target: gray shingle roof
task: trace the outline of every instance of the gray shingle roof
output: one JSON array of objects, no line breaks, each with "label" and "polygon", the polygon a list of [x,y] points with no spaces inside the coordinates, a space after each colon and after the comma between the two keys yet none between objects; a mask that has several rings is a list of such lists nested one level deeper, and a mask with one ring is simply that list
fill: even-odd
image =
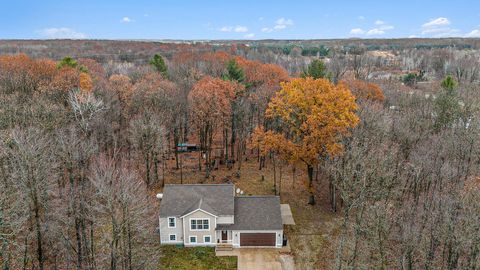
[{"label": "gray shingle roof", "polygon": [[197,209],[201,209],[218,216],[225,215],[234,215],[234,184],[189,184],[187,185],[166,185],[163,191],[163,198],[160,207],[160,217],[178,216],[182,216]]},{"label": "gray shingle roof", "polygon": [[239,196],[235,198],[235,207],[234,224],[230,225],[217,225],[217,229],[240,230],[279,230],[283,229],[280,206],[280,200],[278,196]]}]

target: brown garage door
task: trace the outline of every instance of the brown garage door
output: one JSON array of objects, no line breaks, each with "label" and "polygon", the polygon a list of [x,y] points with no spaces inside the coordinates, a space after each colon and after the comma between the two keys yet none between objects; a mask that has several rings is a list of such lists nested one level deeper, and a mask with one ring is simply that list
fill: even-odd
[{"label": "brown garage door", "polygon": [[276,240],[276,234],[274,233],[241,233],[240,236],[240,246],[275,246]]}]

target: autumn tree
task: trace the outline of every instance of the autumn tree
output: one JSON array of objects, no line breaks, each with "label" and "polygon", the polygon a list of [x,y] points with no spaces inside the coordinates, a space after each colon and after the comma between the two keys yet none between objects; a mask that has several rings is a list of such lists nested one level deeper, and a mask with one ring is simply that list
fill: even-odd
[{"label": "autumn tree", "polygon": [[54,175],[55,162],[52,154],[49,140],[39,130],[33,129],[27,130],[17,130],[12,133],[10,149],[8,149],[10,165],[14,171],[11,175],[18,190],[19,190],[20,200],[25,200],[29,215],[27,229],[33,232],[34,238],[37,265],[40,270],[45,269],[46,259],[46,236],[47,210],[51,201],[49,193]]},{"label": "autumn tree", "polygon": [[213,141],[213,137],[219,127],[224,126],[231,116],[231,109],[230,100],[233,98],[235,90],[237,87],[236,83],[229,81],[225,81],[221,79],[209,77],[205,77],[194,85],[192,90],[189,95],[188,99],[190,106],[190,116],[193,124],[197,130],[200,141],[201,149],[206,152],[207,173],[207,177],[211,166],[211,152]]},{"label": "autumn tree", "polygon": [[[343,147],[341,141],[342,137],[348,135],[351,129],[357,125],[359,119],[355,113],[357,106],[353,96],[345,84],[332,85],[327,79],[318,79],[306,78],[304,79],[294,79],[290,82],[281,84],[282,88],[275,96],[269,104],[266,113],[267,118],[278,126],[275,132],[283,135],[283,139],[278,138],[278,147],[290,151],[295,159],[302,161],[307,167],[309,181],[308,184],[312,191],[314,166],[326,158],[341,154]],[[309,204],[315,204],[313,193],[310,194]]]},{"label": "autumn tree", "polygon": [[158,266],[159,255],[157,247],[158,243],[152,235],[155,228],[155,214],[150,205],[154,204],[145,185],[139,178],[124,159],[115,160],[101,155],[91,166],[89,177],[90,182],[96,191],[92,209],[97,214],[96,218],[99,228],[110,228],[98,235],[97,243],[98,247],[97,253],[99,269],[152,269]]},{"label": "autumn tree", "polygon": [[361,80],[348,80],[344,82],[348,85],[350,90],[355,97],[357,101],[361,102],[366,101],[382,102],[386,99],[379,85],[370,82],[366,82]]},{"label": "autumn tree", "polygon": [[45,59],[36,60],[31,58],[24,54],[19,54],[17,55],[4,55],[0,56],[0,85],[2,92],[11,93],[17,92],[25,95],[29,95],[35,92],[46,90],[47,86],[51,83],[57,72],[54,61]]},{"label": "autumn tree", "polygon": [[[236,134],[238,123],[241,119],[240,120],[241,116],[239,112],[240,108],[239,108],[245,96],[243,91],[245,87],[243,84],[245,80],[245,76],[244,71],[237,63],[236,59],[232,59],[227,62],[226,74],[224,76],[225,79],[238,83],[238,89],[236,89],[233,99],[231,101],[232,112],[230,129],[231,131],[230,146],[231,144],[231,155],[232,161],[234,158],[234,154],[237,132]],[[227,162],[229,162],[228,141],[228,128],[224,129],[225,145],[225,158]]]},{"label": "autumn tree", "polygon": [[[275,194],[280,193],[281,183],[282,168],[284,163],[294,163],[295,159],[293,153],[294,147],[293,143],[285,139],[284,135],[270,130],[266,131],[261,127],[257,127],[252,134],[251,142],[250,146],[258,149],[261,158],[260,165],[261,170],[263,165],[263,160],[268,156],[272,156],[273,170],[273,186]],[[280,184],[277,184],[277,166],[280,171],[280,175],[279,180]]]},{"label": "autumn tree", "polygon": [[134,86],[132,98],[131,113],[133,117],[130,123],[130,140],[145,164],[145,181],[149,186],[153,176],[153,182],[159,181],[159,168],[160,162],[165,161],[168,147],[167,138],[167,134],[173,134],[175,141],[175,129],[178,123],[177,118],[177,105],[175,96],[178,92],[174,83],[166,79],[161,75],[157,73],[149,73],[144,75]]}]

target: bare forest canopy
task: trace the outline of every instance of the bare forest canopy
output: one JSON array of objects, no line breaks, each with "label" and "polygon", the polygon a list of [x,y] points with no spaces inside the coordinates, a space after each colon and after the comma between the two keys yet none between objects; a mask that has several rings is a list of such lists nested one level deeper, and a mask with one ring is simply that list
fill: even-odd
[{"label": "bare forest canopy", "polygon": [[[265,173],[273,171],[273,184],[264,190],[268,194],[284,194],[282,201],[291,204],[299,224],[292,232],[290,243],[298,269],[316,269],[321,262],[335,269],[479,269],[480,263],[480,39],[449,39],[339,40],[177,41],[51,40],[0,40],[0,264],[3,269],[161,269],[162,261],[157,228],[158,202],[153,195],[167,183],[184,183],[184,173],[195,173],[195,183],[233,182],[248,188],[255,180],[241,177],[247,167],[263,182]],[[330,235],[325,235],[323,223],[314,222],[323,209],[332,217]],[[281,183],[287,169],[299,178],[297,185],[282,190]],[[227,171],[236,177],[225,179],[214,178],[218,171]],[[194,153],[182,153],[177,146],[191,144]],[[332,257],[318,258],[326,250],[331,250]],[[301,238],[293,233],[306,230]]]},{"label": "bare forest canopy", "polygon": [[423,38],[410,38],[408,39],[348,39],[304,40],[267,40],[243,41],[217,40],[213,41],[179,40],[164,40],[158,41],[152,40],[132,41],[126,40],[121,41],[117,40],[0,40],[0,54],[25,53],[33,57],[46,57],[58,60],[66,56],[70,56],[78,58],[92,58],[101,63],[111,60],[119,60],[131,62],[136,61],[146,63],[151,55],[159,53],[168,58],[177,52],[189,50],[193,52],[197,52],[217,50],[230,51],[232,44],[244,51],[254,50],[267,51],[289,55],[293,48],[301,48],[304,56],[326,56],[332,53],[346,52],[357,50],[394,50],[398,51],[406,49],[438,49],[445,48],[468,49],[480,49],[480,39],[470,38],[443,38],[439,39]]}]

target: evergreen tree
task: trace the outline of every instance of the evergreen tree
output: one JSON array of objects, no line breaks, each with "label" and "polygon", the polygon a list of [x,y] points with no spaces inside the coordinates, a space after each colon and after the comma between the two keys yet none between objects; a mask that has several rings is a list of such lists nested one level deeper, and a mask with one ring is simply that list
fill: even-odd
[{"label": "evergreen tree", "polygon": [[456,83],[451,76],[447,76],[441,83],[442,89],[438,97],[435,102],[436,112],[436,118],[434,127],[436,131],[438,131],[443,128],[447,127],[453,123],[458,117],[460,110],[459,100],[458,95],[456,89]]},{"label": "evergreen tree", "polygon": [[155,54],[153,58],[151,59],[149,63],[154,67],[156,71],[161,73],[162,75],[166,77],[167,75],[167,67],[165,62],[162,56],[158,54]]},{"label": "evergreen tree", "polygon": [[232,81],[236,81],[239,83],[244,83],[245,79],[245,75],[243,70],[238,64],[235,59],[232,59],[227,62],[227,72],[224,76],[224,79]]},{"label": "evergreen tree", "polygon": [[307,69],[303,71],[302,76],[302,78],[311,77],[315,79],[324,78],[329,79],[330,75],[328,74],[326,66],[323,61],[319,60],[320,59],[315,59],[308,65]]},{"label": "evergreen tree", "polygon": [[68,57],[64,57],[57,65],[57,69],[58,67],[59,69],[66,66],[73,68],[76,68],[78,64],[76,60],[71,57],[67,56]]}]

